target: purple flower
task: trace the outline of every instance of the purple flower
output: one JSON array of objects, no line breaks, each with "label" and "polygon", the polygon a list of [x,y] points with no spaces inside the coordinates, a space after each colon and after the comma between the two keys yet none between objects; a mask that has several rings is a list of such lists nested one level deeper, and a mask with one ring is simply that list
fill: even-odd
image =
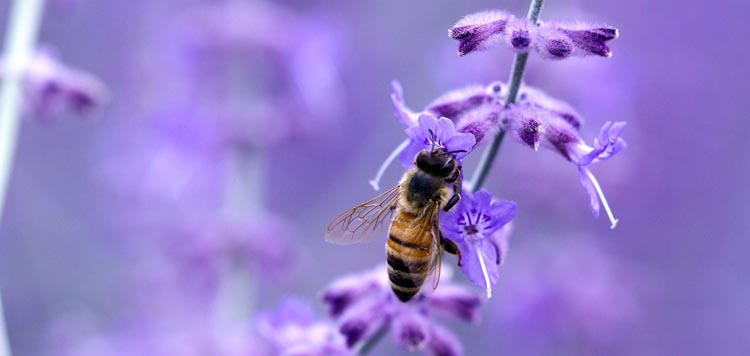
[{"label": "purple flower", "polygon": [[536,25],[531,24],[527,19],[515,17],[506,13],[495,10],[490,10],[466,16],[449,30],[449,37],[459,40],[459,55],[464,55],[476,50],[485,50],[503,41],[508,48],[518,53],[526,53],[533,49],[545,59],[562,59],[572,56],[579,56],[596,55],[606,57],[611,56],[611,52],[606,43],[619,35],[617,29],[610,27],[582,23],[568,24],[559,24],[542,22]]},{"label": "purple flower", "polygon": [[358,275],[346,276],[336,281],[323,291],[322,298],[329,307],[329,314],[339,320],[340,330],[344,335],[349,347],[355,347],[364,343],[383,328],[389,328],[397,344],[408,350],[422,350],[429,354],[439,354],[444,350],[455,352],[451,354],[460,354],[461,349],[456,337],[446,330],[436,325],[432,319],[433,314],[470,321],[477,321],[477,309],[483,302],[476,294],[460,286],[449,282],[451,272],[450,268],[443,268],[440,286],[433,291],[426,283],[421,293],[410,303],[401,303],[393,293],[384,266],[379,266],[374,269]]},{"label": "purple flower", "polygon": [[582,56],[591,54],[605,57],[609,57],[612,55],[609,48],[606,43],[607,42],[618,37],[619,33],[617,29],[612,27],[601,26],[579,23],[574,24],[560,24],[556,26],[559,31],[568,36],[576,48],[574,54]]},{"label": "purple flower", "polygon": [[602,127],[599,137],[595,140],[593,148],[586,144],[579,136],[578,129],[581,125],[582,119],[564,103],[556,100],[552,100],[539,91],[525,89],[528,96],[518,104],[502,112],[500,121],[503,129],[512,134],[515,139],[537,150],[540,145],[551,149],[559,153],[566,159],[572,162],[577,166],[581,183],[589,196],[592,211],[595,216],[599,215],[600,206],[599,201],[603,205],[613,229],[618,221],[613,214],[598,182],[588,167],[591,164],[605,160],[615,155],[626,147],[626,143],[620,136],[626,123],[622,122],[613,123],[608,122]]},{"label": "purple flower", "polygon": [[[69,67],[62,63],[49,49],[38,49],[22,69],[24,80],[24,111],[26,116],[36,119],[42,120],[70,112],[81,114],[85,113],[105,102],[108,96],[107,89],[101,81],[89,74]],[[0,79],[11,69],[4,66],[0,59]]]},{"label": "purple flower", "polygon": [[488,93],[486,88],[481,85],[472,85],[464,88],[453,90],[446,93],[434,100],[426,106],[424,111],[432,114],[438,117],[447,117],[455,122],[459,122],[461,117],[467,112],[480,107],[494,103],[496,100],[491,93]]},{"label": "purple flower", "polygon": [[438,325],[434,325],[431,330],[431,337],[427,346],[426,354],[430,356],[458,356],[463,355],[463,347],[455,334],[443,327]]},{"label": "purple flower", "polygon": [[417,125],[407,128],[406,132],[410,140],[409,144],[400,156],[401,163],[406,167],[411,167],[417,154],[423,150],[430,149],[444,148],[447,152],[453,152],[454,157],[459,161],[471,151],[475,145],[476,141],[473,135],[457,131],[455,125],[450,119],[443,117],[439,119],[430,114],[424,113],[418,117]]},{"label": "purple flower", "polygon": [[354,355],[344,344],[344,339],[333,324],[316,318],[309,304],[296,298],[285,298],[276,311],[262,313],[256,318],[255,325],[259,334],[274,347],[277,355],[298,356],[337,356]]},{"label": "purple flower", "polygon": [[492,296],[491,285],[497,282],[498,274],[497,268],[489,264],[500,265],[502,258],[502,246],[493,235],[512,220],[516,213],[517,203],[503,200],[493,201],[491,193],[485,190],[480,190],[474,194],[465,190],[457,206],[450,211],[441,213],[440,224],[441,231],[445,237],[457,244],[462,257],[461,262],[461,268],[472,283],[486,290],[488,299]]},{"label": "purple flower", "polygon": [[465,55],[475,50],[483,50],[492,46],[502,40],[502,35],[505,30],[506,26],[513,16],[505,12],[493,10],[481,12],[465,16],[452,27],[449,31],[449,37],[459,40],[458,54],[461,56]]},{"label": "purple flower", "polygon": [[231,116],[234,120],[228,121],[228,130],[238,139],[254,146],[274,144],[282,140],[303,136],[324,135],[335,127],[344,110],[344,90],[340,79],[339,32],[326,21],[315,21],[282,5],[271,2],[212,2],[195,5],[187,10],[172,24],[175,35],[169,38],[169,45],[177,47],[174,55],[183,72],[175,76],[189,81],[183,86],[190,91],[182,95],[213,109],[221,108],[219,116]]}]

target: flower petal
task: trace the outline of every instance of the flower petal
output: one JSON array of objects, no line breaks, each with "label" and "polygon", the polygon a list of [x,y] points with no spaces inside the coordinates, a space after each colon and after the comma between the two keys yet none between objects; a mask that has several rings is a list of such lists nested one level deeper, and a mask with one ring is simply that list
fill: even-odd
[{"label": "flower petal", "polygon": [[465,55],[475,50],[483,50],[488,48],[502,40],[502,35],[508,22],[512,15],[499,11],[485,11],[466,16],[455,24],[449,31],[449,37],[459,40],[458,54],[461,56]]},{"label": "flower petal", "polygon": [[475,138],[472,134],[466,133],[458,133],[448,138],[444,143],[445,148],[448,152],[459,151],[454,153],[455,159],[459,161],[467,155],[473,148],[476,142]]},{"label": "flower petal", "polygon": [[488,211],[491,217],[491,224],[484,229],[486,229],[485,234],[492,234],[503,226],[510,222],[515,217],[517,210],[517,203],[506,200],[501,200],[497,201],[493,201]]},{"label": "flower petal", "polygon": [[458,356],[463,355],[463,348],[457,336],[447,329],[437,325],[433,325],[432,328],[431,338],[425,353],[430,356]]},{"label": "flower petal", "polygon": [[429,300],[430,306],[439,313],[444,314],[461,319],[466,321],[473,322],[477,321],[479,317],[479,308],[482,303],[482,299],[474,292],[459,286],[455,285],[446,284],[435,290]]},{"label": "flower petal", "polygon": [[[492,284],[496,283],[498,276],[498,270],[494,263],[497,259],[496,249],[485,239],[482,239],[470,242],[457,243],[462,255],[462,264],[461,269],[471,282],[483,289],[489,290]],[[490,283],[488,287],[484,273],[486,271]],[[481,267],[480,257],[480,253],[486,268]]]},{"label": "flower petal", "polygon": [[587,168],[583,167],[579,167],[579,179],[581,184],[585,190],[589,197],[590,201],[591,210],[595,217],[598,217],[600,208],[596,190],[593,183],[589,178],[586,172]]},{"label": "flower petal", "polygon": [[391,84],[392,89],[391,100],[394,112],[394,114],[403,125],[407,127],[411,127],[417,125],[416,114],[406,106],[403,97],[403,91],[402,87],[398,81],[392,81]]},{"label": "flower petal", "polygon": [[430,338],[429,321],[422,315],[411,309],[406,309],[401,311],[392,324],[393,330],[393,335],[396,339],[396,343],[410,351],[422,349],[426,345]]}]

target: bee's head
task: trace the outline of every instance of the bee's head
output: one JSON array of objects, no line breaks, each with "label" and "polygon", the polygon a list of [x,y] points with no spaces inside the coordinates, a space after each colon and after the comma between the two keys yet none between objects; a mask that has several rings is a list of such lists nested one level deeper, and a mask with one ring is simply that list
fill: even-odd
[{"label": "bee's head", "polygon": [[457,151],[449,152],[444,147],[435,147],[434,133],[430,130],[433,144],[431,149],[425,149],[418,154],[415,161],[416,166],[421,170],[435,176],[446,178],[451,176],[458,165],[455,159],[454,154],[458,152],[466,152],[464,151]]}]

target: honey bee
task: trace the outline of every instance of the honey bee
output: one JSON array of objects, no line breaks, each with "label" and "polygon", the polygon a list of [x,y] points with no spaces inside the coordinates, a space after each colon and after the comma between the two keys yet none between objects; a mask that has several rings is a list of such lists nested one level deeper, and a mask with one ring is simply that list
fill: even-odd
[{"label": "honey bee", "polygon": [[[448,211],[458,203],[461,197],[462,185],[461,167],[453,155],[459,151],[448,152],[443,148],[433,148],[425,149],[416,156],[415,166],[404,174],[399,184],[378,196],[347,211],[335,218],[328,226],[326,232],[326,241],[339,244],[348,244],[368,241],[374,237],[387,220],[391,220],[386,248],[388,275],[393,292],[403,302],[407,302],[417,294],[430,273],[434,271],[433,288],[437,288],[440,276],[440,267],[442,250],[458,256],[459,266],[461,262],[460,252],[454,243],[442,237],[439,228],[439,216],[440,208]],[[447,184],[453,184],[452,192]]]}]

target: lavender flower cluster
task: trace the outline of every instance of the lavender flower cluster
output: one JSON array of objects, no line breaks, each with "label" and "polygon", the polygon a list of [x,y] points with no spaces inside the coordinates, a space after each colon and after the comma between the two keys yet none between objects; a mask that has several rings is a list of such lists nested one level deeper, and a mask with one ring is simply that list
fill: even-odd
[{"label": "lavender flower cluster", "polygon": [[83,114],[105,103],[109,96],[107,88],[99,79],[88,73],[72,68],[61,62],[57,55],[49,48],[42,47],[37,49],[28,62],[21,68],[10,68],[0,57],[0,79],[7,77],[14,71],[19,71],[23,80],[23,113],[25,117],[37,121],[49,121],[66,113]]},{"label": "lavender flower cluster", "polygon": [[618,29],[607,26],[600,26],[583,23],[553,23],[541,22],[535,25],[527,19],[520,19],[508,13],[501,11],[485,11],[466,16],[454,25],[449,31],[449,36],[460,41],[458,54],[462,56],[475,51],[484,50],[500,43],[504,44],[513,51],[517,53],[525,53],[533,50],[545,59],[562,59],[572,56],[586,56],[593,55],[607,57],[612,56],[607,42],[618,37]]},{"label": "lavender flower cluster", "polygon": [[446,327],[435,323],[435,317],[454,319],[475,323],[479,320],[479,308],[484,301],[471,290],[449,281],[451,269],[445,269],[441,287],[429,293],[423,293],[410,303],[401,303],[391,290],[384,265],[380,265],[371,270],[342,277],[329,285],[321,294],[321,299],[327,306],[330,319],[316,318],[309,305],[298,299],[285,299],[276,311],[263,313],[256,321],[256,328],[278,355],[345,355],[364,354],[389,331],[395,343],[407,351],[421,350],[427,355],[460,355],[464,352],[457,336]]},{"label": "lavender flower cluster", "polygon": [[[438,321],[443,319],[477,323],[484,298],[471,289],[450,281],[452,268],[442,266],[442,282],[436,289],[425,288],[409,303],[400,302],[392,291],[385,264],[359,274],[341,277],[321,292],[322,303],[329,309],[326,317],[316,316],[310,304],[294,297],[283,300],[277,310],[257,313],[250,324],[244,318],[253,315],[250,291],[258,270],[264,265],[281,265],[291,253],[288,223],[265,206],[262,197],[250,202],[234,199],[263,191],[263,187],[244,187],[261,181],[245,177],[244,162],[261,162],[265,152],[284,140],[319,133],[342,108],[335,99],[341,93],[324,30],[303,21],[291,10],[267,3],[244,4],[235,2],[197,6],[178,22],[186,50],[192,54],[186,66],[196,71],[189,77],[200,80],[185,87],[198,88],[176,112],[195,112],[198,129],[192,129],[193,120],[173,113],[167,118],[168,136],[156,129],[157,152],[151,152],[137,174],[143,180],[158,175],[156,191],[183,194],[182,184],[200,175],[194,171],[226,172],[210,184],[222,210],[206,219],[202,204],[172,204],[180,229],[164,223],[156,223],[157,256],[150,262],[151,274],[137,274],[134,290],[149,290],[149,295],[135,295],[137,324],[97,338],[93,348],[89,342],[72,348],[74,354],[116,354],[122,344],[147,354],[199,355],[203,354],[312,356],[365,354],[387,333],[401,349],[433,355],[463,355],[463,348],[456,334]],[[391,155],[371,184],[378,190],[381,173],[397,156],[403,168],[411,168],[420,151],[440,149],[452,155],[458,165],[479,146],[504,134],[535,151],[542,147],[557,153],[576,168],[595,216],[603,206],[613,228],[618,223],[589,165],[612,158],[627,146],[621,136],[625,122],[607,122],[589,145],[580,134],[584,119],[571,105],[530,86],[498,82],[469,86],[444,93],[419,111],[407,106],[400,83],[393,81],[391,98],[394,114],[405,127],[406,140]],[[546,59],[561,59],[576,56],[611,56],[608,42],[618,36],[615,28],[584,24],[544,23],[518,18],[502,11],[489,11],[463,17],[448,33],[459,42],[459,56],[503,43],[517,54],[535,53]],[[456,206],[439,214],[439,233],[457,247],[459,269],[490,298],[508,249],[508,240],[518,208],[515,202],[497,199],[477,181],[467,181]],[[53,61],[44,51],[26,69],[29,110],[84,110],[106,99],[106,89],[94,78]],[[237,60],[250,52],[260,52],[271,58],[268,72],[283,72],[287,81],[266,91],[273,93],[243,106],[228,91],[251,92],[257,88],[237,88],[234,82],[226,83],[216,68],[251,72]],[[202,168],[182,171],[165,186],[157,158],[167,150],[171,164],[188,167],[200,159]],[[263,35],[269,23],[255,23],[249,14],[262,11],[270,23],[294,23],[272,37]],[[178,332],[171,332],[172,325],[191,325]],[[209,157],[195,158],[194,151],[207,151]]]},{"label": "lavender flower cluster", "polygon": [[[459,40],[459,56],[503,42],[515,52],[523,63],[508,84],[500,82],[472,86],[450,91],[434,100],[419,112],[407,107],[400,83],[393,81],[391,99],[395,116],[406,128],[407,139],[393,151],[370,183],[377,191],[383,172],[397,156],[402,166],[408,169],[414,166],[416,157],[423,151],[451,153],[458,164],[478,146],[490,138],[496,140],[508,135],[518,142],[535,150],[543,147],[557,153],[576,167],[581,184],[588,195],[592,212],[598,217],[601,202],[614,229],[618,221],[613,214],[598,182],[589,169],[589,165],[612,158],[627,146],[621,136],[625,122],[606,122],[592,144],[587,144],[579,133],[584,119],[572,106],[533,87],[521,85],[521,77],[527,54],[532,50],[546,59],[561,59],[573,56],[597,55],[604,57],[612,56],[607,42],[617,37],[617,30],[610,27],[574,24],[536,23],[536,15],[526,20],[498,11],[488,11],[464,17],[449,32],[450,37]],[[467,183],[456,206],[439,214],[439,234],[456,245],[459,258],[458,265],[471,282],[485,290],[488,298],[492,296],[492,285],[498,281],[498,268],[507,250],[507,240],[517,209],[517,203],[494,199],[490,192],[480,189],[481,180]],[[398,342],[408,348],[421,348],[437,335],[423,322],[427,312],[419,313],[402,309],[416,307],[442,294],[442,288],[432,292],[423,290],[416,301],[406,306],[392,302],[393,296],[384,283],[375,282],[376,277],[342,280],[324,294],[324,300],[329,304],[331,315],[343,319],[341,329],[349,347],[385,328],[393,327]],[[362,294],[374,294],[363,301]],[[490,150],[497,150],[497,145],[491,145]],[[379,272],[382,279],[386,273]]]}]

